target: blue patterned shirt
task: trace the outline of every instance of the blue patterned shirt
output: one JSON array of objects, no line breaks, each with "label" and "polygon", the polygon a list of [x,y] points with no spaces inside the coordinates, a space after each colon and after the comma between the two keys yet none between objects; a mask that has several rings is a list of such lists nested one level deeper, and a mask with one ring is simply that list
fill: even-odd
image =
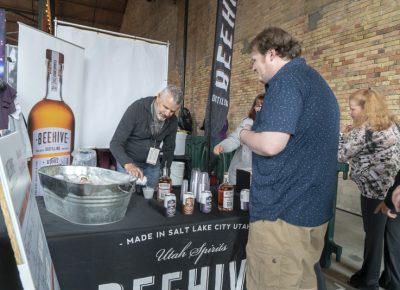
[{"label": "blue patterned shirt", "polygon": [[339,110],[336,98],[328,85],[319,73],[306,64],[304,58],[295,58],[279,70],[270,81],[268,90],[264,100],[264,105],[258,114],[252,129],[257,132],[285,132],[291,135],[287,145],[284,150],[275,156],[263,156],[253,153],[253,170],[250,200],[250,221],[281,219],[291,224],[309,227],[318,226],[328,221],[333,213],[333,200],[336,195],[336,171],[339,130]]}]

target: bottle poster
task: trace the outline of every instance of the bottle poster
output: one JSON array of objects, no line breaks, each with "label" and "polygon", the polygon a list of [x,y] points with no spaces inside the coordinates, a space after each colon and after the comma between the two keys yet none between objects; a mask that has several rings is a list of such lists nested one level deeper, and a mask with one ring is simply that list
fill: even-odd
[{"label": "bottle poster", "polygon": [[60,288],[50,254],[36,201],[34,196],[30,191],[31,182],[24,152],[24,148],[19,135],[21,132],[15,132],[0,138],[0,204],[3,215],[14,253],[22,285],[24,289],[40,290],[59,290]]},{"label": "bottle poster", "polygon": [[32,180],[32,185],[31,190],[34,195],[43,195],[43,190],[39,181],[38,171],[42,166],[59,165],[70,165],[71,156],[74,146],[75,118],[70,106],[64,100],[62,91],[64,64],[64,54],[54,50],[46,49],[44,53],[46,58],[46,77],[43,81],[47,84],[43,99],[39,100],[33,107],[30,112],[28,118],[28,132],[32,147],[32,159],[29,164]]},{"label": "bottle poster", "polygon": [[[84,110],[83,90],[85,79],[85,50],[81,47],[29,26],[19,23],[18,67],[17,72],[18,81],[17,85],[18,97],[22,111],[28,122],[29,116],[34,106],[37,105],[35,112],[30,133],[31,147],[35,153],[31,163],[35,170],[45,165],[58,164],[68,164],[72,161],[68,152],[76,148],[81,148],[82,133],[81,126],[75,125],[81,121]],[[36,175],[32,175],[33,190],[41,196],[40,184]],[[45,117],[36,117],[41,114],[45,114]]]}]

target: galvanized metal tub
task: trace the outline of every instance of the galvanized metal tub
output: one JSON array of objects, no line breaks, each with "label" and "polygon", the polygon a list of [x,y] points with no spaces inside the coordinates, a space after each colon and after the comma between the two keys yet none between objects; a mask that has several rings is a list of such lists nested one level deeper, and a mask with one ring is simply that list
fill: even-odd
[{"label": "galvanized metal tub", "polygon": [[44,201],[47,210],[73,223],[88,225],[96,225],[107,224],[119,221],[124,217],[132,194],[134,192],[137,178],[129,175],[110,170],[95,167],[79,166],[60,166],[43,167],[39,169],[39,175],[40,181],[44,190]]}]

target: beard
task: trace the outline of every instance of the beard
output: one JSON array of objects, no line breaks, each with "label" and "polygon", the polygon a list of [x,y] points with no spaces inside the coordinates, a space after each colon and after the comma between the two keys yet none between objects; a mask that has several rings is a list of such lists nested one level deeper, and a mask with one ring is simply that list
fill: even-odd
[{"label": "beard", "polygon": [[164,121],[168,118],[167,117],[160,113],[157,113],[157,117],[159,121]]}]

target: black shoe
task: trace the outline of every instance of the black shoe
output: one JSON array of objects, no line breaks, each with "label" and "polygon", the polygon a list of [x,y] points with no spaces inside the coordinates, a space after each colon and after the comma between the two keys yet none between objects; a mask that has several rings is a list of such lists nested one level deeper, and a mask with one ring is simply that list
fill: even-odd
[{"label": "black shoe", "polygon": [[[366,282],[361,281],[361,279],[359,276],[353,275],[347,282],[349,285],[356,289],[367,290],[379,290],[379,286],[368,286],[364,283]],[[390,290],[392,289],[387,289]]]},{"label": "black shoe", "polygon": [[388,280],[384,270],[381,275],[379,281],[379,286],[384,289],[387,290],[396,290],[400,289],[392,286],[390,286],[391,282],[389,279]]},{"label": "black shoe", "polygon": [[379,286],[384,289],[389,290],[390,290],[387,286],[385,280],[385,278],[384,280],[382,275],[379,280]]},{"label": "black shoe", "polygon": [[357,273],[353,274],[347,282],[348,284],[354,288],[358,289],[362,289],[362,288],[365,284],[362,280],[361,276],[359,272],[355,272]]},{"label": "black shoe", "polygon": [[347,280],[347,284],[354,288],[358,289],[362,289],[361,286],[362,288],[362,284],[354,281],[350,278],[351,279]]}]

